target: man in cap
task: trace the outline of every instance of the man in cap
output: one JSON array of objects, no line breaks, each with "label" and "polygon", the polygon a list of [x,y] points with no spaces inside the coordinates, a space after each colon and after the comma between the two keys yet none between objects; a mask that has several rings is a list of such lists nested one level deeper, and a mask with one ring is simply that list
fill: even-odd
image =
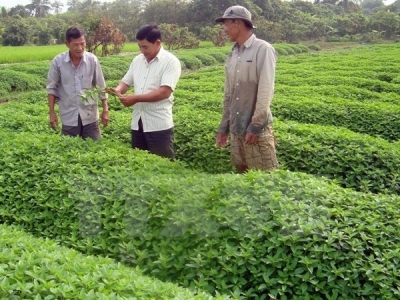
[{"label": "man in cap", "polygon": [[276,141],[272,127],[273,118],[270,107],[274,92],[275,70],[277,57],[274,49],[271,44],[256,37],[251,31],[255,27],[251,18],[251,14],[246,8],[237,5],[228,8],[222,17],[216,19],[216,23],[223,23],[224,29],[231,41],[236,43],[227,59],[225,67],[226,78],[225,82],[222,120],[218,128],[216,139],[216,145],[220,147],[227,146],[230,132],[231,160],[239,173],[245,173],[248,169],[271,170],[279,167],[276,154]]}]

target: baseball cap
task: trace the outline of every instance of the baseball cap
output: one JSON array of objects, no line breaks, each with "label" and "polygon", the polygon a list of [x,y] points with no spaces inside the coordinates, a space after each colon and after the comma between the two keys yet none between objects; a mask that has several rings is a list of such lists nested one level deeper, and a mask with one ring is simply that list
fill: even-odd
[{"label": "baseball cap", "polygon": [[256,28],[252,22],[251,19],[251,13],[244,7],[242,6],[237,5],[229,7],[226,11],[225,11],[223,16],[219,18],[216,19],[215,22],[219,23],[224,21],[226,19],[241,19],[249,24],[252,28]]}]

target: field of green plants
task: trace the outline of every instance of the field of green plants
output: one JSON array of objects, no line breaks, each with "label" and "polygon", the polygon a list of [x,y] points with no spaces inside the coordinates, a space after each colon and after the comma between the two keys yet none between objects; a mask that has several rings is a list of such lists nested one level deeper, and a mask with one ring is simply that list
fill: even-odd
[{"label": "field of green plants", "polygon": [[[252,171],[244,175],[235,174],[229,160],[229,149],[215,148],[215,132],[221,116],[224,78],[223,63],[231,46],[176,51],[184,70],[175,93],[175,147],[178,160],[174,162],[130,148],[130,129],[131,109],[123,107],[114,97],[109,99],[110,125],[102,130],[104,138],[96,142],[61,136],[49,128],[45,83],[50,60],[2,65],[0,72],[0,187],[0,292],[4,299],[330,299],[400,299],[400,75],[398,69],[400,44],[362,45],[347,50],[315,51],[304,45],[275,45],[279,54],[276,78],[276,91],[272,106],[280,170],[269,172]],[[133,54],[100,58],[108,86],[116,86],[129,67]]]}]

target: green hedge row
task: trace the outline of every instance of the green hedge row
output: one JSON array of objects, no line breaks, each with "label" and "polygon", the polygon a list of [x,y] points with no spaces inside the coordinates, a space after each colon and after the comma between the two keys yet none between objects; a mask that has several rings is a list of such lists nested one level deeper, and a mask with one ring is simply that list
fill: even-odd
[{"label": "green hedge row", "polygon": [[[48,61],[41,61],[7,65],[2,67],[0,71],[0,97],[13,92],[23,92],[44,89],[46,84],[48,70],[50,66]],[[181,61],[183,69],[190,70],[195,70],[201,67],[223,63],[228,55],[230,47],[214,47],[211,49],[206,48],[182,50],[176,51],[176,55]],[[98,57],[102,67],[104,76],[107,81],[114,80],[120,81],[128,69],[133,58],[138,53],[132,53],[131,55],[123,56]]]},{"label": "green hedge row", "polygon": [[312,98],[294,95],[284,97],[280,95],[276,95],[273,106],[274,115],[283,120],[293,120],[302,123],[309,123],[325,125],[340,126],[345,127],[355,132],[366,134],[392,141],[400,140],[400,105],[395,105],[381,102],[369,103],[363,103],[335,98],[326,98],[317,100]]},{"label": "green hedge row", "polygon": [[321,100],[326,97],[333,98],[345,99],[351,102],[360,102],[364,103],[379,102],[391,104],[400,105],[399,94],[392,92],[376,92],[357,87],[345,85],[345,84],[318,86],[313,85],[301,86],[293,86],[287,85],[283,82],[276,85],[275,97],[283,96],[288,97],[295,95],[306,97],[312,99],[316,98]]},{"label": "green hedge row", "polygon": [[[282,121],[275,119],[274,130],[278,140],[278,155],[282,168],[326,177],[337,181],[341,186],[355,189],[361,191],[368,191],[376,193],[391,193],[400,194],[400,148],[382,139],[375,138],[368,135],[358,134],[343,128],[315,125],[304,125],[290,121]],[[208,102],[197,101],[193,106],[186,104],[177,107],[175,114],[175,148],[177,158],[195,170],[211,173],[229,173],[234,171],[230,163],[229,148],[220,149],[215,146],[215,133],[221,117],[221,112],[199,109],[197,105]],[[45,133],[56,134],[48,128],[47,110],[43,107],[38,106],[33,109],[31,104],[25,104],[24,101],[6,104],[0,111],[0,128],[20,132]],[[110,125],[102,130],[104,138],[123,142],[129,148],[130,140],[130,131],[131,111],[128,107],[117,111],[110,111]],[[31,114],[35,109],[37,116]]]},{"label": "green hedge row", "polygon": [[219,297],[215,298],[203,292],[196,293],[182,288],[170,283],[163,283],[158,280],[144,276],[140,270],[124,266],[111,259],[98,256],[85,256],[75,250],[67,249],[48,239],[35,238],[14,227],[0,225],[0,279],[0,294],[2,299],[69,299],[96,300],[105,299],[173,299],[227,299],[227,297]]},{"label": "green hedge row", "polygon": [[0,72],[0,97],[9,96],[9,94],[15,92],[19,92],[31,90],[36,90],[43,89],[45,86],[44,82],[40,78],[35,75],[11,70],[5,70],[1,69]]},{"label": "green hedge row", "polygon": [[398,234],[399,198],[394,196],[363,194],[344,189],[307,175],[285,171],[263,172],[251,172],[245,175],[213,175],[186,170],[181,164],[137,151],[130,150],[119,144],[105,139],[95,142],[49,135],[0,133],[0,222],[19,225],[35,234],[50,238],[88,254],[100,254],[109,256],[127,264],[140,267],[144,272],[165,281],[173,281],[187,287],[198,288],[214,293],[229,294],[236,298],[253,299],[393,299],[399,298],[400,274],[400,239]]},{"label": "green hedge row", "polygon": [[[303,123],[309,123],[325,125],[342,126],[356,132],[383,138],[389,141],[394,141],[400,139],[400,101],[398,95],[392,92],[396,97],[385,98],[388,93],[370,96],[376,101],[366,101],[363,92],[351,90],[344,87],[331,89],[325,86],[320,89],[308,86],[302,86],[298,88],[286,85],[277,85],[277,89],[272,106],[273,115],[281,119],[294,120]],[[185,75],[181,78],[175,93],[176,98],[175,111],[179,110],[181,105],[189,104],[196,110],[222,111],[223,90],[224,82],[224,71],[222,67],[213,67],[208,69]],[[357,93],[360,99],[355,98]]]},{"label": "green hedge row", "polygon": [[[277,153],[279,161],[284,169],[303,172],[333,179],[343,187],[352,188],[361,191],[368,191],[376,193],[389,193],[400,194],[400,148],[384,140],[365,135],[352,132],[343,128],[314,125],[304,125],[294,122],[287,121],[283,122],[275,119],[274,126],[274,131],[278,141]],[[184,161],[196,169],[212,173],[231,172],[233,168],[228,164],[229,158],[228,149],[220,149],[215,147],[215,134],[220,118],[220,113],[208,111],[197,111],[189,108],[179,110],[175,117],[176,129],[176,150],[178,158]]]}]

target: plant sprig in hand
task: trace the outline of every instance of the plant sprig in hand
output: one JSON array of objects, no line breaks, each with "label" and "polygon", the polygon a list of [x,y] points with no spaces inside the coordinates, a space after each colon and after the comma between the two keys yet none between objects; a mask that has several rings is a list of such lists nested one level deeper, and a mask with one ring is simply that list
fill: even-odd
[{"label": "plant sprig in hand", "polygon": [[94,90],[86,90],[85,89],[84,94],[80,94],[82,101],[87,102],[88,102],[90,98],[94,100],[99,100],[99,95],[103,95],[106,93],[113,97],[114,98],[118,98],[118,94],[115,90],[114,88],[108,88],[110,87],[102,88],[96,85],[93,89]]}]

